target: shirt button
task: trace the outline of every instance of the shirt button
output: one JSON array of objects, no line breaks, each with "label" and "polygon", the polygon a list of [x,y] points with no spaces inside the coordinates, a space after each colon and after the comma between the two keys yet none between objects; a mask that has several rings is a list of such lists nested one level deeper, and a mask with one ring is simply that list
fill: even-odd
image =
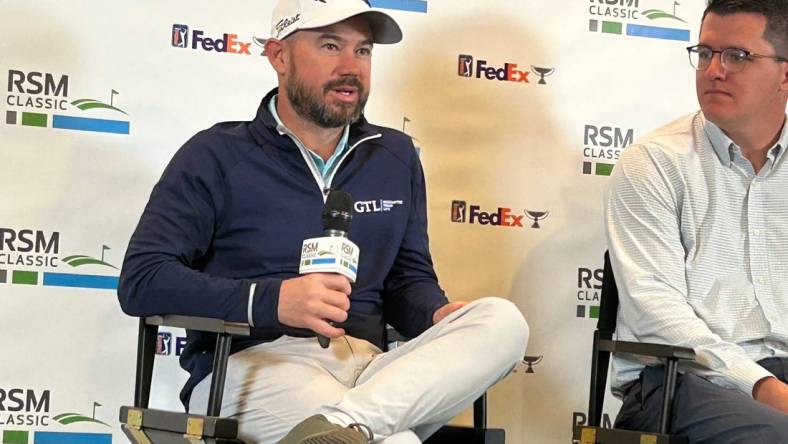
[{"label": "shirt button", "polygon": [[760,236],[761,232],[761,230],[759,229],[754,229],[752,232],[753,235],[756,236]]},{"label": "shirt button", "polygon": [[758,284],[762,285],[766,284],[766,278],[762,277],[760,277],[756,279],[756,280]]}]

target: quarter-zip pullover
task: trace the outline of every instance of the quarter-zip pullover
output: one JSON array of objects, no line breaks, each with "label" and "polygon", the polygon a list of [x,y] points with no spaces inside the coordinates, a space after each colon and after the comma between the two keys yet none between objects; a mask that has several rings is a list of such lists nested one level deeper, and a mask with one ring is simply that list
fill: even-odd
[{"label": "quarter-zip pullover", "polygon": [[[124,312],[133,316],[167,314],[212,317],[237,322],[248,322],[257,328],[254,339],[235,340],[232,352],[285,335],[314,336],[311,331],[289,327],[278,322],[278,297],[282,280],[297,277],[302,240],[322,235],[323,188],[293,140],[277,131],[277,123],[266,106],[277,91],[273,90],[263,99],[254,121],[221,123],[192,137],[174,156],[155,187],[128,246],[117,293]],[[363,117],[350,127],[349,144],[331,175],[330,187],[348,192],[354,197],[355,211],[349,237],[360,249],[358,281],[352,286],[348,321],[342,325],[348,334],[382,346],[384,321],[405,335],[415,337],[432,325],[433,311],[448,302],[436,279],[428,246],[424,175],[411,138],[397,130],[370,125]],[[180,396],[187,403],[192,387],[210,373],[216,335],[188,331],[188,342],[181,357],[181,366],[192,374]]]}]

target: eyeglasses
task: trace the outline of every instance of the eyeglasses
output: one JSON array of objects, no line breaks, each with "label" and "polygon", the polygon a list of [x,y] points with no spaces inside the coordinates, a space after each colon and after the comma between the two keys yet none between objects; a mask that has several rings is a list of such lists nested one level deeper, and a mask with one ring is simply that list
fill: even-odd
[{"label": "eyeglasses", "polygon": [[773,56],[758,54],[742,49],[733,47],[720,50],[714,50],[707,46],[703,45],[696,45],[687,48],[690,63],[693,68],[699,71],[705,71],[710,65],[713,58],[714,54],[720,54],[720,59],[722,67],[729,73],[734,73],[742,71],[746,66],[757,58],[767,58],[779,63],[784,62],[788,62],[788,59],[778,56]]}]

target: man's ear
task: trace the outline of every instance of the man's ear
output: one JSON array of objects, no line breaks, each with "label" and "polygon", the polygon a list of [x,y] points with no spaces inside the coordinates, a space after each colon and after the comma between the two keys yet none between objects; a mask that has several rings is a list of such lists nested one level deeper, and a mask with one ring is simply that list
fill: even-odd
[{"label": "man's ear", "polygon": [[283,75],[286,71],[286,43],[280,40],[274,39],[268,39],[265,44],[265,52],[270,64],[279,75]]},{"label": "man's ear", "polygon": [[783,62],[782,64],[781,62],[782,68],[782,76],[781,87],[781,91],[786,92],[788,92],[788,62]]}]

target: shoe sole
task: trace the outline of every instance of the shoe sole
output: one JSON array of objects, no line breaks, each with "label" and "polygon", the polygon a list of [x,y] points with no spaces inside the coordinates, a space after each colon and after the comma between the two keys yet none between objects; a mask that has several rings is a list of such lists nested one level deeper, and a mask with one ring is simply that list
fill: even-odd
[{"label": "shoe sole", "polygon": [[336,430],[318,435],[308,437],[300,441],[300,444],[367,444],[365,439],[359,439],[359,432],[347,429],[343,429],[341,430]]}]

